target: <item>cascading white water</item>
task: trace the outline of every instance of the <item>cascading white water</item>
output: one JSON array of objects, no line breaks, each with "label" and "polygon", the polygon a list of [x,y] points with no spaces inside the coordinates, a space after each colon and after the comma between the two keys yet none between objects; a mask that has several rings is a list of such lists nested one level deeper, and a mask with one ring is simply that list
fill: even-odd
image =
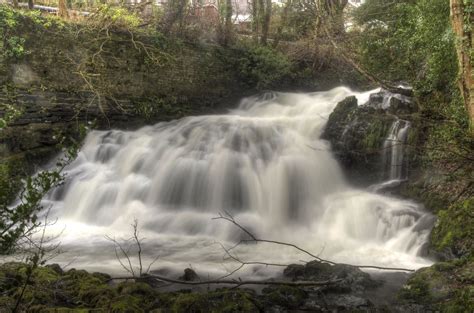
[{"label": "cascading white water", "polygon": [[[181,270],[191,264],[201,273],[223,273],[231,269],[227,261],[223,261],[223,250],[216,242],[226,245],[239,240],[244,235],[233,224],[212,218],[225,211],[260,237],[294,243],[334,261],[358,264],[365,263],[384,266],[419,267],[430,263],[417,255],[429,235],[428,216],[415,203],[356,189],[346,184],[340,169],[331,153],[329,144],[320,137],[329,115],[339,101],[350,95],[357,95],[360,104],[367,101],[369,93],[356,93],[346,88],[340,87],[330,91],[304,94],[288,93],[274,93],[244,99],[238,109],[224,115],[190,117],[132,131],[94,131],[89,134],[78,157],[67,169],[67,183],[53,191],[45,201],[60,218],[56,225],[63,233],[61,241],[66,252],[56,261],[67,262],[74,258],[74,266],[111,272],[120,270],[111,244],[103,238],[105,234],[126,237],[130,235],[130,225],[134,218],[139,220],[145,240],[146,257],[160,256],[156,268]],[[234,252],[243,260],[285,263],[298,262],[306,257],[282,246],[260,245],[238,247]],[[268,275],[268,268],[251,267],[252,275]]]},{"label": "cascading white water", "polygon": [[410,122],[403,120],[397,118],[392,125],[388,135],[384,143],[384,158],[383,162],[387,176],[386,178],[390,181],[398,181],[406,179],[406,172],[405,147],[410,127]]}]

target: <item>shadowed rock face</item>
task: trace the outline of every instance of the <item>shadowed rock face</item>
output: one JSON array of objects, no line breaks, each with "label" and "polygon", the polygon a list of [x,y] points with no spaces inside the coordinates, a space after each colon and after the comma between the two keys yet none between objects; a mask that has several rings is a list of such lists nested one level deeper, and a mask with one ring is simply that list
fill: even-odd
[{"label": "shadowed rock face", "polygon": [[[331,142],[336,157],[345,168],[350,180],[361,185],[370,185],[381,181],[386,178],[387,167],[384,163],[384,154],[387,147],[385,143],[393,128],[394,123],[402,117],[405,119],[410,120],[413,113],[418,110],[412,98],[398,94],[393,94],[383,90],[377,93],[371,94],[367,103],[358,103],[356,97],[349,97],[340,102],[330,116],[322,137]],[[415,140],[413,135],[403,137],[410,143]],[[408,148],[404,150],[407,158],[413,158]],[[410,132],[416,135],[416,130]],[[408,122],[403,120],[403,124]]]}]

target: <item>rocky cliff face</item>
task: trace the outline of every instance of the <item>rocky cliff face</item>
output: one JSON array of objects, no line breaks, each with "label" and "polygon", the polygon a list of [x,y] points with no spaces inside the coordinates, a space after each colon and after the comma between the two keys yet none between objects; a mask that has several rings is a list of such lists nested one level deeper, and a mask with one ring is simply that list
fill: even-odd
[{"label": "rocky cliff face", "polygon": [[5,46],[6,52],[0,55],[0,117],[4,117],[6,108],[10,107],[19,112],[19,116],[9,122],[9,127],[0,130],[0,166],[10,168],[7,172],[20,174],[31,173],[36,165],[40,164],[58,151],[58,145],[65,138],[78,138],[84,126],[102,128],[133,128],[143,124],[178,118],[190,114],[209,113],[224,109],[220,104],[225,102],[232,106],[233,101],[227,101],[244,93],[252,87],[240,85],[237,72],[229,60],[237,60],[239,55],[230,51],[224,51],[218,47],[194,45],[168,39],[153,33],[136,35],[116,29],[107,30],[107,35],[79,25],[67,25],[62,22],[23,15],[15,11],[9,11],[8,17],[15,27],[2,26],[0,34],[7,32],[9,37],[18,39],[15,47]]}]

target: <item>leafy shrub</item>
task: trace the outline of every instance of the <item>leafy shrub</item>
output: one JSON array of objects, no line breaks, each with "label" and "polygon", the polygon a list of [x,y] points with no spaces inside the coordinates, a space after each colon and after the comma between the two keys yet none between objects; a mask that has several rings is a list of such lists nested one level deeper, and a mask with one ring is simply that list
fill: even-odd
[{"label": "leafy shrub", "polygon": [[106,27],[126,28],[128,29],[136,27],[143,23],[141,19],[137,14],[126,9],[126,8],[108,5],[103,5],[98,8],[97,12],[90,17],[90,21],[96,24]]},{"label": "leafy shrub", "polygon": [[358,35],[357,45],[361,58],[361,63],[371,72],[383,78],[395,81],[402,80],[410,82],[418,92],[425,93],[435,90],[447,91],[454,88],[458,70],[455,46],[455,38],[451,28],[449,17],[450,11],[449,2],[444,0],[426,0],[412,1],[406,0],[389,2],[381,0],[367,0],[360,8],[355,11],[355,18],[360,28]]},{"label": "leafy shrub", "polygon": [[7,104],[1,104],[0,102],[0,110],[4,111],[3,112],[3,116],[0,119],[0,131],[4,128],[12,121],[21,115],[21,111],[15,107],[11,105]]},{"label": "leafy shrub", "polygon": [[26,51],[24,47],[25,39],[14,34],[15,27],[18,25],[18,21],[20,17],[20,13],[17,12],[6,6],[0,6],[0,37],[3,39],[0,39],[0,61],[13,57],[17,57],[18,58],[26,54]]},{"label": "leafy shrub", "polygon": [[285,55],[271,48],[262,46],[247,46],[242,51],[242,56],[237,61],[238,72],[241,79],[247,84],[258,89],[262,89],[267,88],[282,80],[285,76],[289,76],[291,72],[291,62]]}]

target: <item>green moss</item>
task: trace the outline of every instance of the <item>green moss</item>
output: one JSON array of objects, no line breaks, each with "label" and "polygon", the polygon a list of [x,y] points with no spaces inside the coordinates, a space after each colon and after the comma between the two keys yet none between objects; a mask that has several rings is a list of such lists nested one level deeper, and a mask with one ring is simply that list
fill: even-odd
[{"label": "green moss", "polygon": [[0,164],[0,204],[10,204],[14,200],[22,185],[19,174],[19,170],[22,166],[22,162],[14,160],[6,161]]},{"label": "green moss", "polygon": [[405,286],[399,291],[399,296],[402,301],[426,305],[436,310],[443,312],[472,312],[474,308],[474,288],[473,284],[474,280],[474,260],[471,258],[465,258],[436,264],[431,267],[422,269],[418,271],[410,278]]},{"label": "green moss", "polygon": [[15,302],[13,298],[8,296],[0,296],[0,308],[1,308],[5,309],[5,311],[2,311],[2,309],[0,309],[0,312],[6,312],[7,307],[8,308],[10,308],[14,306]]},{"label": "green moss", "polygon": [[110,306],[110,311],[108,312],[115,313],[141,313],[146,311],[143,308],[141,299],[139,298],[128,295],[124,295],[115,300]]},{"label": "green moss", "polygon": [[262,291],[266,295],[266,300],[270,303],[279,305],[284,307],[291,308],[298,308],[303,302],[307,298],[307,294],[301,289],[288,286],[281,286],[274,288],[267,288]]},{"label": "green moss", "polygon": [[51,308],[42,307],[40,310],[41,313],[92,313],[96,312],[98,313],[100,312],[99,310],[80,308],[67,308],[63,307]]},{"label": "green moss", "polygon": [[449,295],[449,290],[445,289],[446,283],[442,275],[433,268],[426,268],[421,270],[420,270],[413,276],[409,280],[400,291],[400,298],[416,303],[430,303],[434,301],[438,301],[445,298]]},{"label": "green moss", "polygon": [[49,284],[58,280],[60,276],[52,268],[48,267],[40,267],[36,269],[35,269],[33,273],[32,278],[37,284]]},{"label": "green moss", "polygon": [[362,138],[361,143],[360,149],[363,151],[371,152],[375,150],[379,150],[388,134],[389,128],[392,121],[382,117],[372,117],[368,123],[367,122],[368,127],[365,133],[365,137]]},{"label": "green moss", "polygon": [[474,222],[472,214],[474,211],[474,196],[466,200],[454,203],[446,209],[438,212],[438,220],[431,234],[431,242],[436,249],[441,250],[449,247],[458,255],[465,255],[473,252],[474,247],[472,239],[474,236]]},{"label": "green moss", "polygon": [[131,296],[140,299],[140,308],[149,311],[157,302],[158,304],[157,298],[158,292],[149,285],[144,283],[138,282],[126,282],[119,284],[116,288],[116,290],[119,295],[117,298],[121,298],[123,296]]},{"label": "green moss", "polygon": [[182,294],[177,297],[174,302],[171,308],[172,312],[179,313],[191,312],[198,313],[210,312],[209,302],[206,296],[198,293],[189,293],[187,294]]},{"label": "green moss", "polygon": [[103,280],[82,270],[70,270],[60,279],[65,286],[66,292],[68,296],[85,305],[93,307],[101,307],[106,305],[111,302],[113,298],[117,295],[116,291],[111,287],[109,285],[105,284]]},{"label": "green moss", "polygon": [[339,102],[333,111],[330,115],[328,124],[345,124],[346,121],[350,119],[351,115],[357,107],[358,101],[357,103],[357,98],[355,96],[351,96],[344,99],[343,101]]},{"label": "green moss", "polygon": [[260,311],[257,302],[255,295],[249,291],[241,290],[236,290],[234,291],[225,291],[223,297],[222,301],[215,311],[218,312],[234,313],[239,312],[247,313],[258,312]]},{"label": "green moss", "polygon": [[193,312],[208,312],[219,313],[224,312],[231,313],[243,312],[247,313],[258,312],[260,311],[257,303],[256,297],[251,291],[243,290],[235,290],[221,289],[212,292],[204,293],[185,293],[177,294],[175,298],[168,300],[171,305],[171,311],[176,313]]}]

